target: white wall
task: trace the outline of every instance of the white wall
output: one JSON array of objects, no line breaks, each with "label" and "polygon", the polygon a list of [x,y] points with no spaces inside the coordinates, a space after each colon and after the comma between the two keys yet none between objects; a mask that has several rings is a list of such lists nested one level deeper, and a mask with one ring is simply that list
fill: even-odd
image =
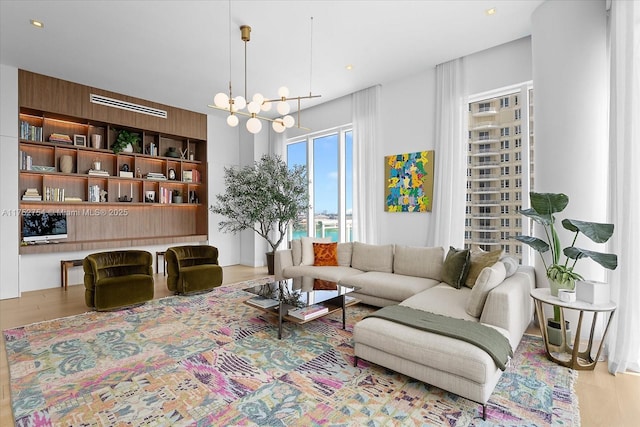
[{"label": "white wall", "polygon": [[[436,69],[432,68],[412,76],[383,84],[381,93],[383,145],[382,152],[384,156],[401,153],[435,149]],[[508,43],[465,57],[468,93],[473,94],[531,80],[531,42],[529,37]],[[380,242],[410,245],[425,245],[427,238],[428,225],[433,213],[393,213],[383,212],[384,206],[380,206],[381,231]],[[384,159],[380,159],[372,169],[372,173],[384,175]],[[439,176],[435,169],[435,180]]]},{"label": "white wall", "polygon": [[[216,203],[215,195],[224,191],[224,167],[237,167],[240,162],[239,139],[239,129],[230,127],[226,123],[226,115],[213,113],[207,116],[208,144],[208,198],[210,206]],[[219,252],[219,263],[223,266],[239,264],[241,260],[241,247],[239,238],[235,235],[219,231],[218,224],[222,217],[209,212],[209,244],[218,248]]]},{"label": "white wall", "polygon": [[[604,1],[586,2],[545,2],[533,13],[533,58],[535,129],[535,164],[540,166],[535,176],[535,189],[540,192],[561,192],[569,195],[569,205],[558,218],[574,218],[589,221],[606,222],[606,215],[608,155],[608,85],[606,39],[606,14]],[[604,270],[591,260],[581,260],[577,265],[576,271],[593,280],[604,280]],[[601,251],[604,245],[595,245],[583,236],[578,242],[579,246]],[[559,234],[564,247],[569,246],[572,235],[560,227]],[[544,277],[544,270],[538,270],[538,277]]]},{"label": "white wall", "polygon": [[[532,14],[532,49],[534,84],[535,137],[536,191],[543,192],[564,193],[569,196],[569,206],[560,214],[556,215],[557,221],[566,218],[600,222],[607,222],[606,212],[608,164],[608,85],[606,39],[606,14],[604,1],[586,2],[545,2]],[[591,280],[604,280],[605,270],[593,261],[587,259],[577,262],[576,271]],[[537,287],[548,286],[542,261],[536,256]],[[605,247],[593,243],[582,235],[576,242],[577,246],[602,252]],[[573,235],[560,226],[558,231],[563,248],[570,245]],[[565,314],[575,327],[577,323],[577,312],[568,309]],[[600,325],[596,332],[598,338],[604,329],[601,318]],[[588,337],[588,330],[582,330],[582,337]],[[590,314],[583,321],[590,323]]]},{"label": "white wall", "polygon": [[13,298],[20,296],[20,278],[18,272],[18,267],[20,260],[18,249],[19,235],[18,196],[18,160],[19,156],[18,143],[18,72],[17,68],[0,64],[0,146],[2,150],[0,157],[0,188],[2,192],[0,199],[0,299]]}]

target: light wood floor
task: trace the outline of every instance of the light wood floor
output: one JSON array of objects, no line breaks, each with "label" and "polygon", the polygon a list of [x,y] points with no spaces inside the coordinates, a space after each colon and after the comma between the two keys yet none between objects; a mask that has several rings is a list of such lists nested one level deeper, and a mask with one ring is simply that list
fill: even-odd
[{"label": "light wood floor", "polygon": [[[606,363],[599,363],[594,371],[580,371],[576,388],[579,399],[582,426],[630,427],[639,425],[640,415],[640,407],[638,399],[640,395],[640,375],[626,374],[611,375],[607,372]],[[84,285],[71,285],[66,292],[60,288],[28,292],[24,293],[20,299],[0,300],[0,330],[52,319],[86,312],[87,308],[84,303]],[[10,393],[8,367],[3,337],[0,341],[0,426],[14,425],[10,402]],[[267,276],[266,268],[254,268],[242,266],[224,267],[224,284]],[[155,297],[160,298],[171,295],[166,286],[166,277],[161,274],[155,274]],[[533,333],[539,332],[533,327],[528,330]]]}]

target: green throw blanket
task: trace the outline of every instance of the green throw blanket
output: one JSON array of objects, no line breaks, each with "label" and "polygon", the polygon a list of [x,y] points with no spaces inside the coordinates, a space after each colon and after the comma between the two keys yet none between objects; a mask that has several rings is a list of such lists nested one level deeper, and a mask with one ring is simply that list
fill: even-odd
[{"label": "green throw blanket", "polygon": [[400,305],[394,305],[385,307],[364,317],[377,317],[418,329],[465,341],[474,345],[487,352],[493,359],[499,368],[504,371],[509,358],[513,356],[513,351],[507,338],[495,329],[479,323],[440,315]]}]

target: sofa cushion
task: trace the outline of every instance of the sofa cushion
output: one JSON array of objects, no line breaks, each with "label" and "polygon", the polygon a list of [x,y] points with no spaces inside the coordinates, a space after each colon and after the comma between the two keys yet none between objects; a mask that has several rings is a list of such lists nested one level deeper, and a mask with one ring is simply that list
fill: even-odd
[{"label": "sofa cushion", "polygon": [[473,288],[477,278],[482,270],[486,267],[492,266],[494,264],[498,261],[502,253],[502,248],[497,250],[488,252],[480,250],[475,251],[471,251],[469,270],[464,284],[468,287]]},{"label": "sofa cushion", "polygon": [[292,257],[293,265],[300,265],[302,260],[302,243],[300,239],[295,239],[291,241],[291,245]]},{"label": "sofa cushion", "polygon": [[489,292],[502,283],[506,277],[506,270],[504,264],[498,260],[493,266],[484,268],[478,277],[476,283],[470,292],[468,300],[466,304],[466,312],[473,317],[479,318],[481,315]]},{"label": "sofa cushion", "polygon": [[393,272],[399,274],[418,277],[429,278],[436,280],[441,281],[443,261],[444,259],[444,249],[441,247],[413,247],[396,245],[393,260]]},{"label": "sofa cushion", "polygon": [[345,267],[350,267],[352,258],[352,250],[353,246],[351,242],[347,242],[343,243],[338,243],[337,250],[338,265]]},{"label": "sofa cushion", "polygon": [[361,274],[362,271],[348,267],[337,266],[333,267],[334,266],[321,267],[300,265],[298,266],[288,266],[283,268],[282,273],[283,277],[290,278],[306,276],[310,277],[338,282],[344,278],[353,275]]},{"label": "sofa cushion", "polygon": [[427,290],[416,294],[400,303],[400,305],[451,317],[477,322],[479,320],[471,316],[465,311],[465,308],[472,289],[466,288],[456,289],[445,283],[441,283]]},{"label": "sofa cushion", "polygon": [[352,267],[364,271],[374,271],[392,273],[393,269],[393,245],[376,245],[366,244],[358,242],[353,242],[353,251],[351,263]]},{"label": "sofa cushion", "polygon": [[461,288],[465,281],[469,266],[470,251],[466,249],[457,249],[451,246],[444,262],[442,270],[442,281],[452,286],[457,289]]},{"label": "sofa cushion", "polygon": [[504,265],[506,270],[506,278],[510,277],[515,274],[518,269],[519,265],[519,264],[518,260],[512,257],[506,256],[504,256],[500,258],[500,260]]},{"label": "sofa cushion", "polygon": [[329,243],[323,243],[313,242],[314,260],[314,266],[338,266],[337,253],[337,242]]},{"label": "sofa cushion", "polygon": [[303,237],[301,238],[302,254],[301,261],[300,265],[307,265],[312,266],[314,263],[313,242],[325,243],[329,243],[332,241],[331,238],[304,237]]},{"label": "sofa cushion", "polygon": [[340,284],[361,287],[357,292],[359,294],[371,295],[380,298],[400,302],[418,293],[437,285],[438,281],[432,279],[401,275],[399,274],[372,271],[350,276],[340,279]]}]

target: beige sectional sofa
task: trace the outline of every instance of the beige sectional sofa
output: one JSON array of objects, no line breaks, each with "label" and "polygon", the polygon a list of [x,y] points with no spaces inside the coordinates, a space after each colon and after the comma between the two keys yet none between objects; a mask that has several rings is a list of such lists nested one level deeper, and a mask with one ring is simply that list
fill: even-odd
[{"label": "beige sectional sofa", "polygon": [[[428,312],[484,324],[498,331],[506,337],[514,352],[532,319],[534,310],[529,291],[535,287],[534,268],[514,265],[512,260],[498,261],[485,267],[475,266],[480,271],[472,288],[463,286],[458,289],[442,281],[446,265],[444,248],[413,247],[398,245],[369,245],[356,242],[337,244],[337,266],[314,266],[312,239],[292,240],[292,249],[277,251],[275,255],[275,280],[303,276],[309,276],[359,287],[358,291],[351,294],[366,304],[381,307],[397,304]],[[467,398],[483,405],[483,413],[502,372],[487,353],[474,345],[457,339],[417,329],[384,319],[369,317],[357,322],[353,336],[356,360],[361,359],[383,366]]]}]

